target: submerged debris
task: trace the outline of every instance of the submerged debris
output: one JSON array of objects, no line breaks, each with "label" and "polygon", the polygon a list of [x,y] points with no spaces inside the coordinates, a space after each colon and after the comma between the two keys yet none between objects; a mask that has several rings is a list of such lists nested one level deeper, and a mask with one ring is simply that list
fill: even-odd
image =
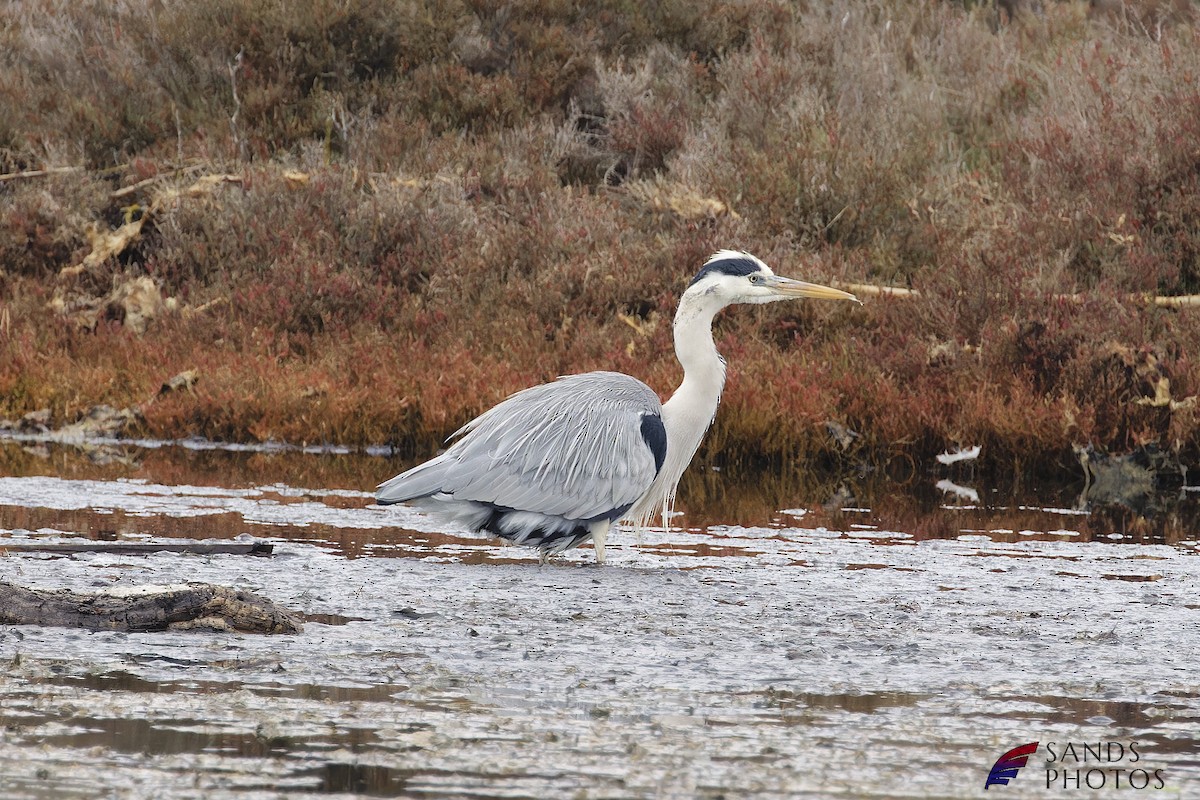
[{"label": "submerged debris", "polygon": [[1084,470],[1085,484],[1081,500],[1085,504],[1106,504],[1119,505],[1141,511],[1151,508],[1154,495],[1160,490],[1185,483],[1186,469],[1175,454],[1166,452],[1152,444],[1122,455],[1112,455],[1097,451],[1090,446],[1075,448],[1075,454]]},{"label": "submerged debris", "polygon": [[51,410],[46,408],[27,413],[18,420],[0,419],[0,431],[21,436],[44,436],[47,440],[71,443],[93,437],[112,437],[123,433],[129,425],[141,418],[141,407],[116,409],[106,404],[99,404],[92,407],[77,420],[53,429]]},{"label": "submerged debris", "polygon": [[945,494],[949,494],[959,500],[968,502],[974,504],[978,504],[980,500],[979,494],[975,489],[968,486],[963,486],[942,478],[934,486]]},{"label": "submerged debris", "polygon": [[250,592],[209,584],[152,585],[87,594],[61,590],[57,591],[28,589],[0,582],[0,623],[83,628],[93,630],[150,631],[201,629],[253,633],[298,633],[303,627],[300,615],[277,606],[270,600]]},{"label": "submerged debris", "polygon": [[95,542],[39,542],[14,544],[0,543],[0,553],[15,554],[31,552],[64,554],[87,553],[99,553],[123,555],[149,555],[159,553],[187,553],[205,555],[223,554],[265,556],[272,555],[274,547],[271,543],[258,541],[232,542],[206,540],[189,542],[126,542],[112,543],[107,541]]},{"label": "submerged debris", "polygon": [[51,411],[48,407],[25,413],[19,420],[0,420],[0,431],[9,431],[19,434],[43,434],[50,431]]},{"label": "submerged debris", "polygon": [[138,407],[117,409],[105,404],[92,406],[83,417],[75,422],[64,426],[55,431],[55,437],[64,441],[70,441],[100,436],[111,437],[121,434],[132,423],[141,418],[141,411]]}]

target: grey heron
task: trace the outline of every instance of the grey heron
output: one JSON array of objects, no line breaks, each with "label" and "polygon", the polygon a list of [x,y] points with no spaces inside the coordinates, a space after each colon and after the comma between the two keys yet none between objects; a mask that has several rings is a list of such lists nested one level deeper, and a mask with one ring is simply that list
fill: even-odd
[{"label": "grey heron", "polygon": [[775,275],[765,263],[749,253],[721,250],[708,259],[681,296],[673,324],[674,349],[684,372],[682,383],[664,404],[644,382],[620,373],[600,371],[568,376],[515,393],[453,433],[454,444],[439,455],[379,485],[375,499],[381,504],[406,503],[448,517],[475,531],[485,531],[516,543],[539,548],[541,559],[592,540],[597,564],[605,561],[604,545],[611,526],[622,519],[644,524],[658,511],[666,518],[681,478],[715,416],[725,381],[726,366],[713,341],[712,328],[715,315],[729,305],[767,303],[790,298],[816,298],[858,301],[854,295],[839,290]]}]

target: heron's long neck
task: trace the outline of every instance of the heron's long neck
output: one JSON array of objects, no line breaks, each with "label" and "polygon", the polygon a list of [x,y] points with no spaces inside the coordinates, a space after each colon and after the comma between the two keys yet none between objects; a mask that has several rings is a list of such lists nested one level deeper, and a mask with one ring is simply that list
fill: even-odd
[{"label": "heron's long neck", "polygon": [[684,370],[683,380],[670,399],[664,403],[662,417],[667,439],[667,454],[661,469],[649,491],[630,511],[628,516],[644,524],[660,513],[665,515],[673,501],[677,484],[692,459],[716,413],[725,379],[725,365],[715,346],[712,334],[712,321],[718,310],[704,303],[702,298],[694,298],[684,295],[674,320],[674,340],[677,356]]},{"label": "heron's long neck", "polygon": [[[678,309],[674,322],[674,342],[677,356],[684,371],[684,378],[677,390],[664,406],[664,411],[673,414],[698,415],[705,422],[696,434],[696,447],[715,414],[725,380],[725,363],[716,348],[712,333],[712,323],[717,310],[695,303],[688,303],[686,297]],[[694,452],[694,448],[688,452],[688,461]],[[669,443],[671,431],[668,425]]]}]

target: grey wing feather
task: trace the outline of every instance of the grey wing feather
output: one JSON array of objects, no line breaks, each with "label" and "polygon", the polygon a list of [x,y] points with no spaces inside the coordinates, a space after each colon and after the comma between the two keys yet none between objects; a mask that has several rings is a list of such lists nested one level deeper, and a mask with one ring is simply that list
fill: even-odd
[{"label": "grey wing feather", "polygon": [[596,518],[629,506],[644,494],[658,473],[655,455],[641,432],[645,416],[661,416],[661,405],[655,393],[642,382],[621,373],[596,372],[570,376],[514,394],[455,433],[459,440],[441,455],[381,485],[377,496],[381,502],[403,502],[443,492],[459,499],[580,520]]}]

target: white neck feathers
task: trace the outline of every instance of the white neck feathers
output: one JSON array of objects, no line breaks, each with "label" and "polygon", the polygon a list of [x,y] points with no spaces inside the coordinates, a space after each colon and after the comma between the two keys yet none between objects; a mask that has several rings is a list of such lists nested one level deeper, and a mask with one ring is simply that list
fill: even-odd
[{"label": "white neck feathers", "polygon": [[684,371],[684,377],[679,387],[663,407],[663,420],[667,441],[667,454],[661,469],[650,489],[626,515],[643,526],[658,514],[662,514],[662,525],[666,526],[678,483],[700,444],[717,411],[725,379],[725,364],[717,350],[711,333],[714,316],[724,305],[710,295],[687,292],[682,297],[674,321],[673,329],[676,352]]}]

